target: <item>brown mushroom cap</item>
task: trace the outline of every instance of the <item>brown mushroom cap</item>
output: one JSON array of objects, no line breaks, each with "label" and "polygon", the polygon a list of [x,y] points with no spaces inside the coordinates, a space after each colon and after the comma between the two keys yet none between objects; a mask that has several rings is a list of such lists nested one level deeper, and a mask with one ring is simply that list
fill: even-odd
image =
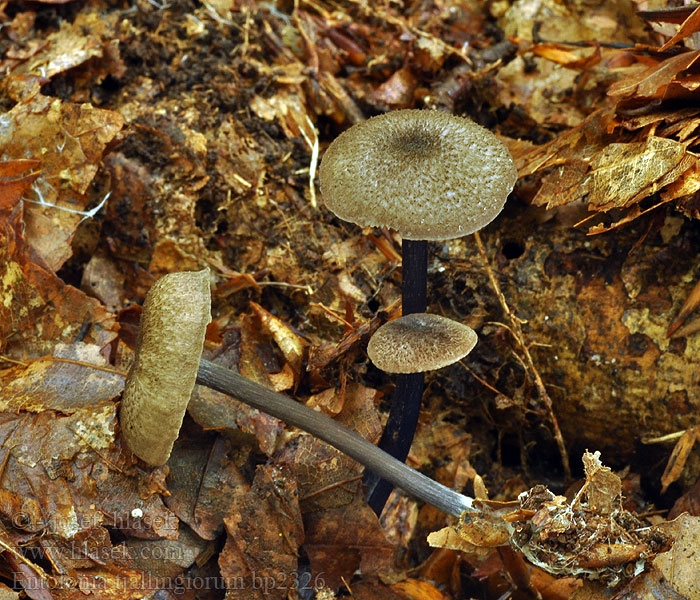
[{"label": "brown mushroom cap", "polygon": [[510,152],[495,135],[468,119],[443,112],[426,110],[399,110],[372,118],[348,129],[333,141],[324,155],[319,172],[322,195],[326,206],[340,218],[363,226],[388,227],[397,231],[407,240],[444,240],[464,236],[480,229],[493,220],[501,210],[518,176]]},{"label": "brown mushroom cap", "polygon": [[211,321],[209,268],[198,272],[182,272],[165,275],[152,286],[144,303],[134,362],[127,377],[120,407],[120,420],[123,434],[130,450],[140,458],[151,465],[162,465],[168,460],[174,443],[177,438],[195,382],[203,348],[206,326]]},{"label": "brown mushroom cap", "polygon": [[368,345],[367,352],[372,362],[381,370],[391,373],[414,373],[438,369],[456,362],[468,354],[477,342],[477,335],[470,327],[439,315],[420,313],[415,313],[392,320],[380,327],[373,335]]}]

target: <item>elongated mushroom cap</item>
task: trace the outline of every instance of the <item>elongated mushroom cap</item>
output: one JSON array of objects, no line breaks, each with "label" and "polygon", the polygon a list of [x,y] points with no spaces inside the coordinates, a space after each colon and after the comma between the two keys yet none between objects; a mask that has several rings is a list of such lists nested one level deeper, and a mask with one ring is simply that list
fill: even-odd
[{"label": "elongated mushroom cap", "polygon": [[322,195],[326,206],[340,218],[363,226],[390,227],[409,240],[444,240],[460,237],[481,229],[498,215],[515,183],[517,176],[512,157],[501,141],[492,133],[468,119],[443,112],[424,110],[401,110],[374,117],[350,128],[335,139],[325,153],[319,171]]},{"label": "elongated mushroom cap", "polygon": [[388,373],[415,373],[438,369],[456,362],[468,354],[477,342],[477,336],[473,329],[463,324],[438,315],[422,313],[415,313],[392,320],[380,327],[371,338],[367,350],[369,357],[378,368]]},{"label": "elongated mushroom cap", "polygon": [[209,268],[198,272],[182,272],[168,274],[157,281],[148,293],[144,304],[134,362],[127,377],[120,407],[120,417],[122,432],[130,450],[140,458],[151,465],[161,465],[168,461],[174,442],[177,438],[195,382],[203,348],[206,326],[211,320],[210,309],[211,303],[209,277]]}]

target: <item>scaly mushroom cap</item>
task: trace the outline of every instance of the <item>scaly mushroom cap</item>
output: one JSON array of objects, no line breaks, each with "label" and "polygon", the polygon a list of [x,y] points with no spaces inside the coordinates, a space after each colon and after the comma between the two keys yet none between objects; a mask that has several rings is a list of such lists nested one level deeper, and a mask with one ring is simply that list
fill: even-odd
[{"label": "scaly mushroom cap", "polygon": [[372,118],[348,129],[333,141],[324,155],[319,172],[322,195],[326,206],[341,219],[363,226],[387,227],[398,231],[404,238],[414,240],[443,240],[457,238],[477,231],[493,220],[500,212],[517,179],[517,175],[510,152],[495,135],[468,119],[443,112],[424,110],[399,110]]},{"label": "scaly mushroom cap", "polygon": [[367,352],[372,362],[381,370],[391,373],[415,373],[438,369],[456,362],[468,354],[477,342],[477,336],[473,329],[463,324],[438,315],[422,313],[415,313],[392,320],[380,327],[371,338],[367,348]]},{"label": "scaly mushroom cap", "polygon": [[155,283],[147,295],[143,309],[134,362],[127,377],[120,407],[121,428],[128,446],[133,453],[152,466],[166,464],[179,432],[195,381],[203,349],[206,326],[211,320],[210,309],[211,303],[209,277],[209,268],[198,272],[182,272],[165,275]]}]

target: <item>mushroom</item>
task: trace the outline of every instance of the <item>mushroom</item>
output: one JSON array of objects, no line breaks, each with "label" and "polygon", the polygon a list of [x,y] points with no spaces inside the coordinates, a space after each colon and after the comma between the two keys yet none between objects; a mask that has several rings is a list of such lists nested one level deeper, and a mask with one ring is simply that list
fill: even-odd
[{"label": "mushroom", "polygon": [[[362,226],[389,227],[402,235],[402,315],[425,312],[427,305],[427,240],[447,240],[473,233],[490,223],[500,212],[517,179],[513,160],[507,149],[495,135],[468,119],[443,112],[423,110],[400,110],[371,118],[346,130],[330,144],[322,160],[319,172],[322,195],[327,208],[340,218]],[[379,445],[397,458],[405,460],[413,440],[423,395],[424,373],[399,374],[389,420]],[[366,480],[369,502],[375,512],[380,513],[392,489],[384,483]]]},{"label": "mushroom", "polygon": [[209,277],[209,268],[198,272],[181,272],[168,274],[158,280],[151,288],[144,303],[140,329],[137,341],[134,361],[127,377],[120,407],[120,419],[123,434],[128,446],[134,454],[151,465],[162,465],[167,462],[178,435],[197,375],[207,324],[211,321],[210,308],[211,303]]},{"label": "mushroom", "polygon": [[472,499],[436,482],[394,458],[340,423],[285,396],[257,384],[232,371],[201,358],[205,328],[210,319],[210,300],[208,274],[206,270],[198,272],[173,273],[162,278],[150,289],[144,304],[134,365],[128,374],[120,410],[122,432],[128,447],[139,457],[155,466],[166,461],[178,432],[194,381],[235,398],[303,430],[328,443],[415,497],[432,505],[448,514],[460,517],[465,512],[475,512]]},{"label": "mushroom", "polygon": [[492,221],[500,212],[517,178],[512,158],[506,147],[495,135],[469,119],[438,111],[420,110],[400,110],[371,118],[350,128],[338,136],[326,150],[319,172],[324,204],[338,217],[361,226],[387,227],[398,231],[404,240],[444,240],[457,238],[477,231]]},{"label": "mushroom", "polygon": [[[136,354],[137,366],[129,374],[131,391],[123,401],[134,405],[119,412],[124,430],[124,419],[131,419],[140,426],[142,448],[150,442],[159,445],[160,427],[141,428],[143,417],[135,411],[154,402],[170,403],[170,386],[181,371],[177,363],[162,357],[171,355],[157,346],[172,342],[182,348],[192,346],[192,352],[184,350],[178,355],[187,371],[187,386],[176,386],[178,396],[184,394],[190,380],[191,363],[197,364],[196,381],[287,422],[325,441],[413,496],[448,514],[460,518],[460,527],[436,533],[439,546],[441,534],[452,548],[452,534],[465,530],[462,526],[476,517],[477,535],[484,529],[501,544],[508,540],[532,562],[550,573],[599,578],[602,570],[589,561],[613,554],[617,544],[603,542],[588,555],[588,562],[567,560],[552,561],[551,556],[560,557],[557,539],[547,541],[548,530],[533,524],[535,520],[522,515],[532,508],[546,509],[550,517],[555,509],[573,524],[568,529],[577,527],[572,506],[559,502],[553,494],[539,486],[520,496],[521,510],[516,509],[511,503],[478,503],[414,470],[331,418],[285,396],[261,386],[232,371],[201,358],[203,330],[209,318],[210,302],[206,270],[198,273],[177,273],[159,281],[149,293],[144,308]],[[602,568],[620,567],[639,558],[639,553],[622,552],[618,549],[616,562],[604,562]],[[589,510],[580,513],[590,523],[591,517],[611,521],[611,515]],[[639,531],[636,521],[624,515],[630,527]],[[162,413],[158,410],[144,417],[159,419]],[[146,404],[139,404],[138,394],[145,394]],[[601,470],[600,462],[591,461],[597,472]],[[620,519],[616,529],[622,533],[625,529]],[[657,539],[658,533],[651,530],[649,539]],[[139,384],[134,386],[133,380],[137,372]]]},{"label": "mushroom", "polygon": [[389,373],[413,373],[439,369],[457,362],[471,352],[477,342],[477,336],[473,329],[456,321],[438,315],[422,313],[414,313],[393,320],[381,326],[373,335],[367,347],[368,356],[379,369]]}]

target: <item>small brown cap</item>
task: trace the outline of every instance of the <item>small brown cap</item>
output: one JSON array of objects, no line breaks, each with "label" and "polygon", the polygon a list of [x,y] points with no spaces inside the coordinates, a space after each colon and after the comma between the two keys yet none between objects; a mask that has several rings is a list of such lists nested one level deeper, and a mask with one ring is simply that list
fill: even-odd
[{"label": "small brown cap", "polygon": [[468,119],[444,112],[425,110],[399,110],[372,118],[348,129],[333,141],[324,155],[319,172],[322,195],[327,208],[340,218],[362,226],[387,227],[398,231],[404,238],[412,240],[444,240],[460,237],[481,229],[499,214],[517,179],[517,175],[510,152],[495,135]]},{"label": "small brown cap", "polygon": [[415,373],[438,369],[456,362],[468,354],[477,342],[477,336],[473,329],[463,324],[438,315],[422,313],[415,313],[398,318],[383,325],[374,333],[368,345],[367,352],[372,362],[381,370],[391,373]]},{"label": "small brown cap", "polygon": [[207,323],[211,321],[210,309],[211,303],[209,273],[208,268],[198,272],[169,273],[157,281],[148,293],[144,304],[134,362],[127,377],[120,407],[120,419],[123,435],[130,450],[141,459],[152,465],[161,465],[168,461],[174,442],[177,438],[195,382],[202,353]]}]

